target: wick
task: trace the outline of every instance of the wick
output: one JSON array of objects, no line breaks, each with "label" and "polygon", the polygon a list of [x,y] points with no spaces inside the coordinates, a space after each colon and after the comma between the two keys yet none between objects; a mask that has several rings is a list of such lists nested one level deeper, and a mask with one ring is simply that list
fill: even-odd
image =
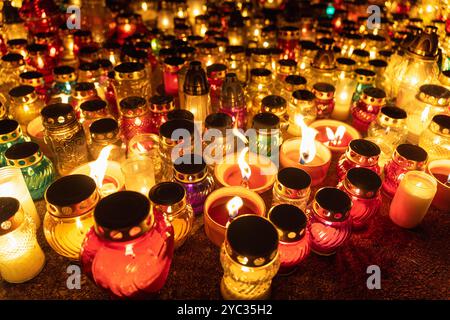
[{"label": "wick", "polygon": [[245,188],[249,189],[249,182],[247,178],[243,178],[241,181],[241,186]]},{"label": "wick", "polygon": [[302,153],[302,155],[301,155],[299,163],[303,165],[307,163],[306,162],[304,159],[308,157],[308,153]]}]

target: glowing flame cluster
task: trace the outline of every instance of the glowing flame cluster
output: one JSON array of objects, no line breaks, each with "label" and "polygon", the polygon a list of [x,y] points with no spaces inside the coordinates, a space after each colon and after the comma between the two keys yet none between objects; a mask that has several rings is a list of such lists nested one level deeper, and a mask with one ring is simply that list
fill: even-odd
[{"label": "glowing flame cluster", "polygon": [[328,144],[334,146],[340,145],[345,134],[346,130],[347,129],[343,126],[338,126],[335,132],[333,132],[331,128],[327,127],[326,128],[326,133],[328,141]]},{"label": "glowing flame cluster", "polygon": [[296,115],[295,120],[296,124],[301,128],[302,136],[300,148],[300,157],[299,162],[302,164],[310,163],[315,158],[316,154],[316,149],[315,138],[318,132],[314,129],[307,126],[304,121],[304,117],[301,115]]},{"label": "glowing flame cluster", "polygon": [[90,169],[90,175],[94,180],[99,188],[102,188],[105,175],[108,163],[108,159],[111,151],[114,146],[112,145],[108,145],[101,150],[97,160],[93,161],[94,162],[89,163]]}]

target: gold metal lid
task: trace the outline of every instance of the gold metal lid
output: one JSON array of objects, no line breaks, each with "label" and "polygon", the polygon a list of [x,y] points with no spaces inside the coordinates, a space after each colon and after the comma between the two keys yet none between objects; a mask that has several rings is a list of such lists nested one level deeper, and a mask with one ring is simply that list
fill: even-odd
[{"label": "gold metal lid", "polygon": [[279,116],[285,113],[286,111],[286,101],[283,97],[276,95],[269,95],[265,97],[264,97],[261,102],[261,111],[264,112],[271,112]]},{"label": "gold metal lid", "polygon": [[174,182],[162,182],[157,184],[150,189],[148,197],[149,197],[151,206],[151,211],[156,210],[170,217],[174,217],[187,206],[186,192],[184,188],[180,183]]},{"label": "gold metal lid", "polygon": [[104,142],[113,140],[117,138],[119,133],[119,128],[118,123],[115,119],[109,118],[104,118],[93,121],[89,128],[90,135],[93,141]]},{"label": "gold metal lid", "polygon": [[433,106],[444,107],[449,106],[450,102],[450,91],[444,87],[439,85],[430,84],[426,84],[421,86],[417,95],[417,99],[425,103]]},{"label": "gold metal lid", "polygon": [[0,237],[11,232],[15,230],[22,225],[25,219],[25,215],[20,203],[16,198],[10,197],[0,197]]},{"label": "gold metal lid", "polygon": [[393,106],[384,106],[386,107],[382,107],[378,116],[377,120],[379,124],[385,127],[400,127],[404,126],[406,122],[407,114],[403,109]]},{"label": "gold metal lid", "polygon": [[356,79],[358,83],[363,84],[373,84],[375,81],[376,73],[373,71],[372,70],[359,68],[355,70]]},{"label": "gold metal lid", "polygon": [[2,57],[2,62],[6,63],[13,67],[19,67],[25,64],[25,63],[24,59],[22,55],[17,53],[8,53]]},{"label": "gold metal lid", "polygon": [[250,72],[251,82],[259,83],[263,84],[268,83],[273,79],[271,77],[272,73],[270,70],[263,68],[253,68],[255,69],[251,69]]},{"label": "gold metal lid", "polygon": [[173,165],[174,171],[174,177],[178,182],[190,184],[191,183],[196,183],[202,181],[206,177],[208,172],[206,164],[202,156],[193,154],[187,154],[177,159],[176,159]]},{"label": "gold metal lid", "polygon": [[10,119],[4,119],[0,120],[0,144],[2,144],[14,141],[18,139],[22,136],[22,132],[21,128],[19,124],[16,120]]},{"label": "gold metal lid", "polygon": [[115,79],[118,80],[137,80],[142,79],[145,75],[145,68],[143,64],[142,63],[134,62],[125,62],[120,64],[115,67],[114,68]]},{"label": "gold metal lid", "polygon": [[79,82],[77,83],[76,83],[71,92],[71,96],[76,99],[79,100],[83,100],[97,96],[97,91],[94,84],[89,82]]},{"label": "gold metal lid", "polygon": [[179,71],[185,64],[185,59],[178,57],[168,57],[164,59],[164,71],[172,73],[175,73]]},{"label": "gold metal lid", "polygon": [[28,104],[33,102],[37,100],[38,97],[36,92],[35,91],[34,87],[26,85],[20,85],[15,87],[9,91],[9,95],[11,99],[14,103],[21,104]]},{"label": "gold metal lid", "polygon": [[280,170],[277,175],[276,181],[274,185],[274,190],[279,194],[290,199],[298,199],[303,198],[310,193],[311,178],[309,174],[305,171],[301,169],[293,167],[288,167]]},{"label": "gold metal lid", "polygon": [[337,68],[339,71],[349,72],[353,71],[356,64],[356,61],[354,60],[353,59],[340,57],[340,58],[336,58]]},{"label": "gold metal lid", "polygon": [[369,105],[381,106],[385,105],[386,101],[386,93],[381,89],[373,87],[370,87],[363,90],[363,94],[361,96],[361,100],[365,103]]},{"label": "gold metal lid", "polygon": [[306,232],[307,221],[307,217],[303,211],[299,208],[293,205],[287,204],[279,204],[271,208],[267,215],[268,220],[273,223],[277,230],[279,236],[279,240],[286,243],[291,243],[299,241],[305,236]]},{"label": "gold metal lid", "polygon": [[327,83],[319,82],[313,85],[312,91],[313,93],[317,99],[326,100],[333,99],[335,91],[335,87],[332,85]]},{"label": "gold metal lid", "polygon": [[448,87],[450,87],[450,70],[445,70],[447,71],[442,71],[440,75],[439,76],[439,81],[444,85]]},{"label": "gold metal lid", "polygon": [[398,164],[402,167],[406,168],[409,170],[424,170],[427,163],[428,158],[428,154],[424,149],[419,146],[410,144],[400,144],[395,150],[392,158],[394,162]]},{"label": "gold metal lid", "polygon": [[58,82],[71,82],[76,81],[77,78],[76,69],[70,66],[58,66],[53,69],[53,73],[55,81]]},{"label": "gold metal lid", "polygon": [[130,96],[121,100],[119,104],[120,106],[120,113],[125,117],[129,117],[127,118],[141,116],[149,112],[149,109],[146,101],[144,98],[136,96]]},{"label": "gold metal lid", "polygon": [[368,199],[376,197],[379,193],[382,183],[382,181],[378,174],[369,169],[362,167],[358,167],[348,170],[345,178],[343,184],[345,188],[351,195],[359,197]]},{"label": "gold metal lid", "polygon": [[350,211],[352,206],[352,202],[349,196],[343,191],[339,189],[331,187],[325,187],[318,190],[315,195],[312,205],[314,213],[326,220],[332,222],[341,222],[346,220],[350,214]]},{"label": "gold metal lid", "polygon": [[28,72],[24,72],[19,75],[19,83],[22,85],[27,85],[37,88],[35,87],[40,87],[44,86],[44,81],[43,74],[39,72],[35,71],[26,71]]},{"label": "gold metal lid", "polygon": [[370,141],[363,139],[355,139],[350,142],[348,147],[346,151],[346,157],[353,162],[360,166],[365,167],[376,165],[378,161],[381,151],[378,145]]},{"label": "gold metal lid", "polygon": [[435,60],[438,56],[439,42],[437,32],[437,28],[433,26],[426,26],[423,31],[416,36],[413,41],[409,44],[407,53],[417,58],[425,60]]},{"label": "gold metal lid", "polygon": [[285,26],[278,29],[278,35],[279,39],[286,40],[299,40],[300,38],[300,30],[298,27],[290,26]]},{"label": "gold metal lid", "polygon": [[287,75],[296,73],[295,72],[297,67],[297,63],[295,60],[291,59],[282,59],[277,61],[277,73]]},{"label": "gold metal lid", "polygon": [[46,130],[56,129],[62,126],[70,125],[74,123],[78,123],[77,118],[75,112],[73,108],[70,104],[64,103],[57,103],[51,104],[46,106],[41,110],[42,122]]},{"label": "gold metal lid", "polygon": [[8,165],[19,168],[25,168],[33,165],[41,161],[43,157],[43,155],[39,148],[39,145],[33,142],[23,142],[15,144],[8,148],[4,154]]},{"label": "gold metal lid", "polygon": [[431,122],[429,127],[431,131],[437,134],[443,135],[448,137],[449,135],[450,137],[450,116],[445,114],[438,114],[433,117],[432,122]]},{"label": "gold metal lid", "polygon": [[164,95],[166,96],[159,95],[155,95],[150,98],[149,103],[150,101],[150,111],[154,113],[166,113],[171,111],[175,109],[175,107],[174,100],[172,96]]}]

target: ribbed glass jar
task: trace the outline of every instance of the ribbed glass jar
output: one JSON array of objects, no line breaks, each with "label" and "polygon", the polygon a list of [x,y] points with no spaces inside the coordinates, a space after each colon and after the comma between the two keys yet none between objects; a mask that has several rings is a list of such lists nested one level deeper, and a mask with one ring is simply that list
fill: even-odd
[{"label": "ribbed glass jar", "polygon": [[311,178],[307,172],[302,169],[291,167],[281,169],[278,173],[276,181],[273,188],[273,193],[272,206],[280,204],[291,204],[303,210],[305,210],[307,204],[311,193],[310,187],[311,183]]}]

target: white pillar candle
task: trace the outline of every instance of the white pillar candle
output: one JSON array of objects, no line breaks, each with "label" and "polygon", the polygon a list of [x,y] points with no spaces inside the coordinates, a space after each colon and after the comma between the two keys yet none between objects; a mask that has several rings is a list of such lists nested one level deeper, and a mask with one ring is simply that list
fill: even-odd
[{"label": "white pillar candle", "polygon": [[437,188],[437,184],[434,178],[424,172],[418,171],[410,171],[405,174],[397,190],[391,203],[389,216],[394,223],[404,228],[413,228],[420,224],[426,214],[433,199],[436,193]]}]

